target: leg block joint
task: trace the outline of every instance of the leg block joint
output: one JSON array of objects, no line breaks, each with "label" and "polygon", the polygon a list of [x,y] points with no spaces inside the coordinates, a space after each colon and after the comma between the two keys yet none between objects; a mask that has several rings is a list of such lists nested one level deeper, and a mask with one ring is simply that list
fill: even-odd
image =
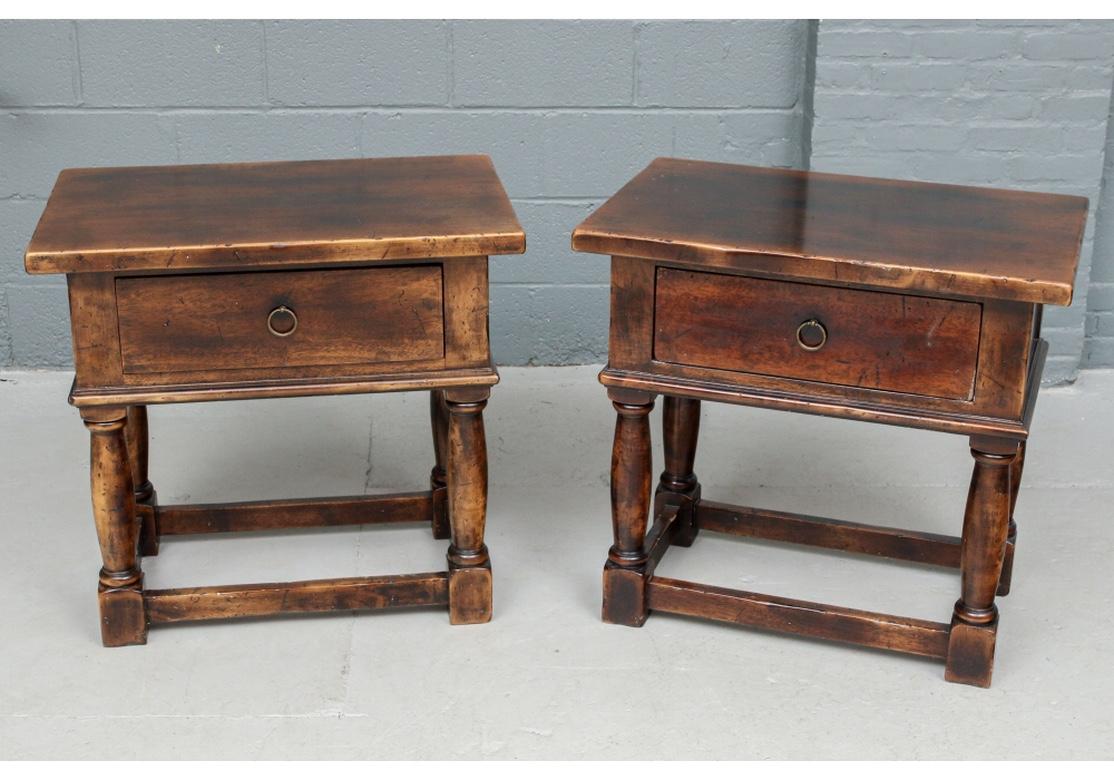
[{"label": "leg block joint", "polygon": [[476,624],[490,622],[492,615],[492,574],[489,560],[478,566],[464,566],[454,563],[450,553],[448,593],[450,623],[454,625]]},{"label": "leg block joint", "polygon": [[142,577],[136,584],[128,587],[109,587],[103,584],[99,584],[98,595],[102,641],[104,647],[112,647],[147,644],[148,620],[142,590]]},{"label": "leg block joint", "polygon": [[635,627],[639,627],[643,625],[649,613],[646,593],[648,578],[644,568],[623,568],[609,560],[605,565],[603,573],[603,595],[602,618],[604,622]]},{"label": "leg block joint", "polygon": [[973,625],[953,617],[950,630],[945,672],[946,681],[971,685],[986,688],[990,687],[992,674],[998,621],[996,616],[991,622],[980,625]]}]

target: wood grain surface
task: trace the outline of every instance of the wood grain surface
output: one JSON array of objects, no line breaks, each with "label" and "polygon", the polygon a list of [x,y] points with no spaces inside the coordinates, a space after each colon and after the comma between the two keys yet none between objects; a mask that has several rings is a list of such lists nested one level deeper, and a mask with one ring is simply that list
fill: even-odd
[{"label": "wood grain surface", "polygon": [[[444,355],[444,338],[441,267],[437,265],[221,274],[201,274],[120,278],[116,283],[123,372],[136,373],[382,363],[438,359]],[[268,315],[284,306],[297,315],[297,325],[288,335],[278,336],[268,330]]]},{"label": "wood grain surface", "polygon": [[[974,384],[982,310],[978,303],[662,268],[657,275],[654,358],[662,361],[898,392],[964,399],[971,397]],[[815,351],[806,350],[797,341],[797,328],[814,319],[828,331],[825,343]]]},{"label": "wood grain surface", "polygon": [[689,262],[816,280],[1063,305],[1070,304],[1087,211],[1087,200],[1080,197],[762,168],[659,157],[573,231],[572,245],[578,251]]},{"label": "wood grain surface", "polygon": [[325,263],[523,253],[525,237],[489,157],[482,155],[112,168],[66,169],[60,174],[24,259],[27,272],[35,274],[274,266],[312,262]]}]

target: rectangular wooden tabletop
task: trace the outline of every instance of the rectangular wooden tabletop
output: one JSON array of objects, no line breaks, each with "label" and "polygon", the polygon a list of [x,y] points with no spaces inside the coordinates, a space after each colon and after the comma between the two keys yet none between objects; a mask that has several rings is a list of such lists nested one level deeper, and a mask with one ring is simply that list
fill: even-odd
[{"label": "rectangular wooden tabletop", "polygon": [[24,259],[29,273],[59,273],[265,266],[310,262],[342,262],[523,253],[525,236],[489,158],[481,155],[176,166],[69,169],[60,174]]},{"label": "rectangular wooden tabletop", "polygon": [[1064,305],[1070,304],[1087,211],[1087,200],[1082,197],[848,176],[664,158],[659,157],[573,231],[574,250],[695,263],[793,277],[957,295]]}]

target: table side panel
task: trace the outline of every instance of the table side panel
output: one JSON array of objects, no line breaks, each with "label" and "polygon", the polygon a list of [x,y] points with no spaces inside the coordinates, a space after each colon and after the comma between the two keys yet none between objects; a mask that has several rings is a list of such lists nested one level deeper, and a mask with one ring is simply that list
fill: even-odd
[{"label": "table side panel", "polygon": [[115,277],[111,274],[68,274],[67,278],[76,382],[78,387],[119,386],[124,385],[115,295]]},{"label": "table side panel", "polygon": [[455,258],[443,265],[444,283],[444,354],[446,367],[474,368],[491,365],[489,326],[489,269],[487,256],[466,258]]},{"label": "table side panel", "polygon": [[1023,417],[1029,376],[1040,335],[1040,313],[1043,305],[1007,300],[986,300],[983,306],[983,329],[980,345],[979,366],[973,403],[982,414],[1018,420]]},{"label": "table side panel", "polygon": [[616,256],[612,257],[609,350],[609,364],[617,368],[633,370],[646,370],[649,366],[653,349],[655,265],[636,258]]}]

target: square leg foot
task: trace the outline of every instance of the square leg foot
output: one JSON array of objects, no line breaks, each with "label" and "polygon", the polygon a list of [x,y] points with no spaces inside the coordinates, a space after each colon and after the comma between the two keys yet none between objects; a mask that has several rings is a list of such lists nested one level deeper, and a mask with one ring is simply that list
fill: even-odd
[{"label": "square leg foot", "polygon": [[602,618],[604,622],[635,627],[643,626],[648,614],[646,591],[647,576],[645,571],[618,567],[610,561],[605,566],[603,574],[603,597]]},{"label": "square leg foot", "polygon": [[139,589],[131,588],[112,589],[100,586],[98,596],[101,625],[102,644],[106,647],[114,647],[147,644],[148,622],[140,581]]},{"label": "square leg foot", "polygon": [[996,636],[998,623],[997,618],[987,625],[971,625],[952,618],[944,680],[986,688],[990,687],[993,668]]},{"label": "square leg foot", "polygon": [[490,621],[492,616],[492,574],[489,563],[481,566],[462,568],[453,568],[450,564],[449,577],[449,609],[450,623],[456,625],[486,623]]}]

